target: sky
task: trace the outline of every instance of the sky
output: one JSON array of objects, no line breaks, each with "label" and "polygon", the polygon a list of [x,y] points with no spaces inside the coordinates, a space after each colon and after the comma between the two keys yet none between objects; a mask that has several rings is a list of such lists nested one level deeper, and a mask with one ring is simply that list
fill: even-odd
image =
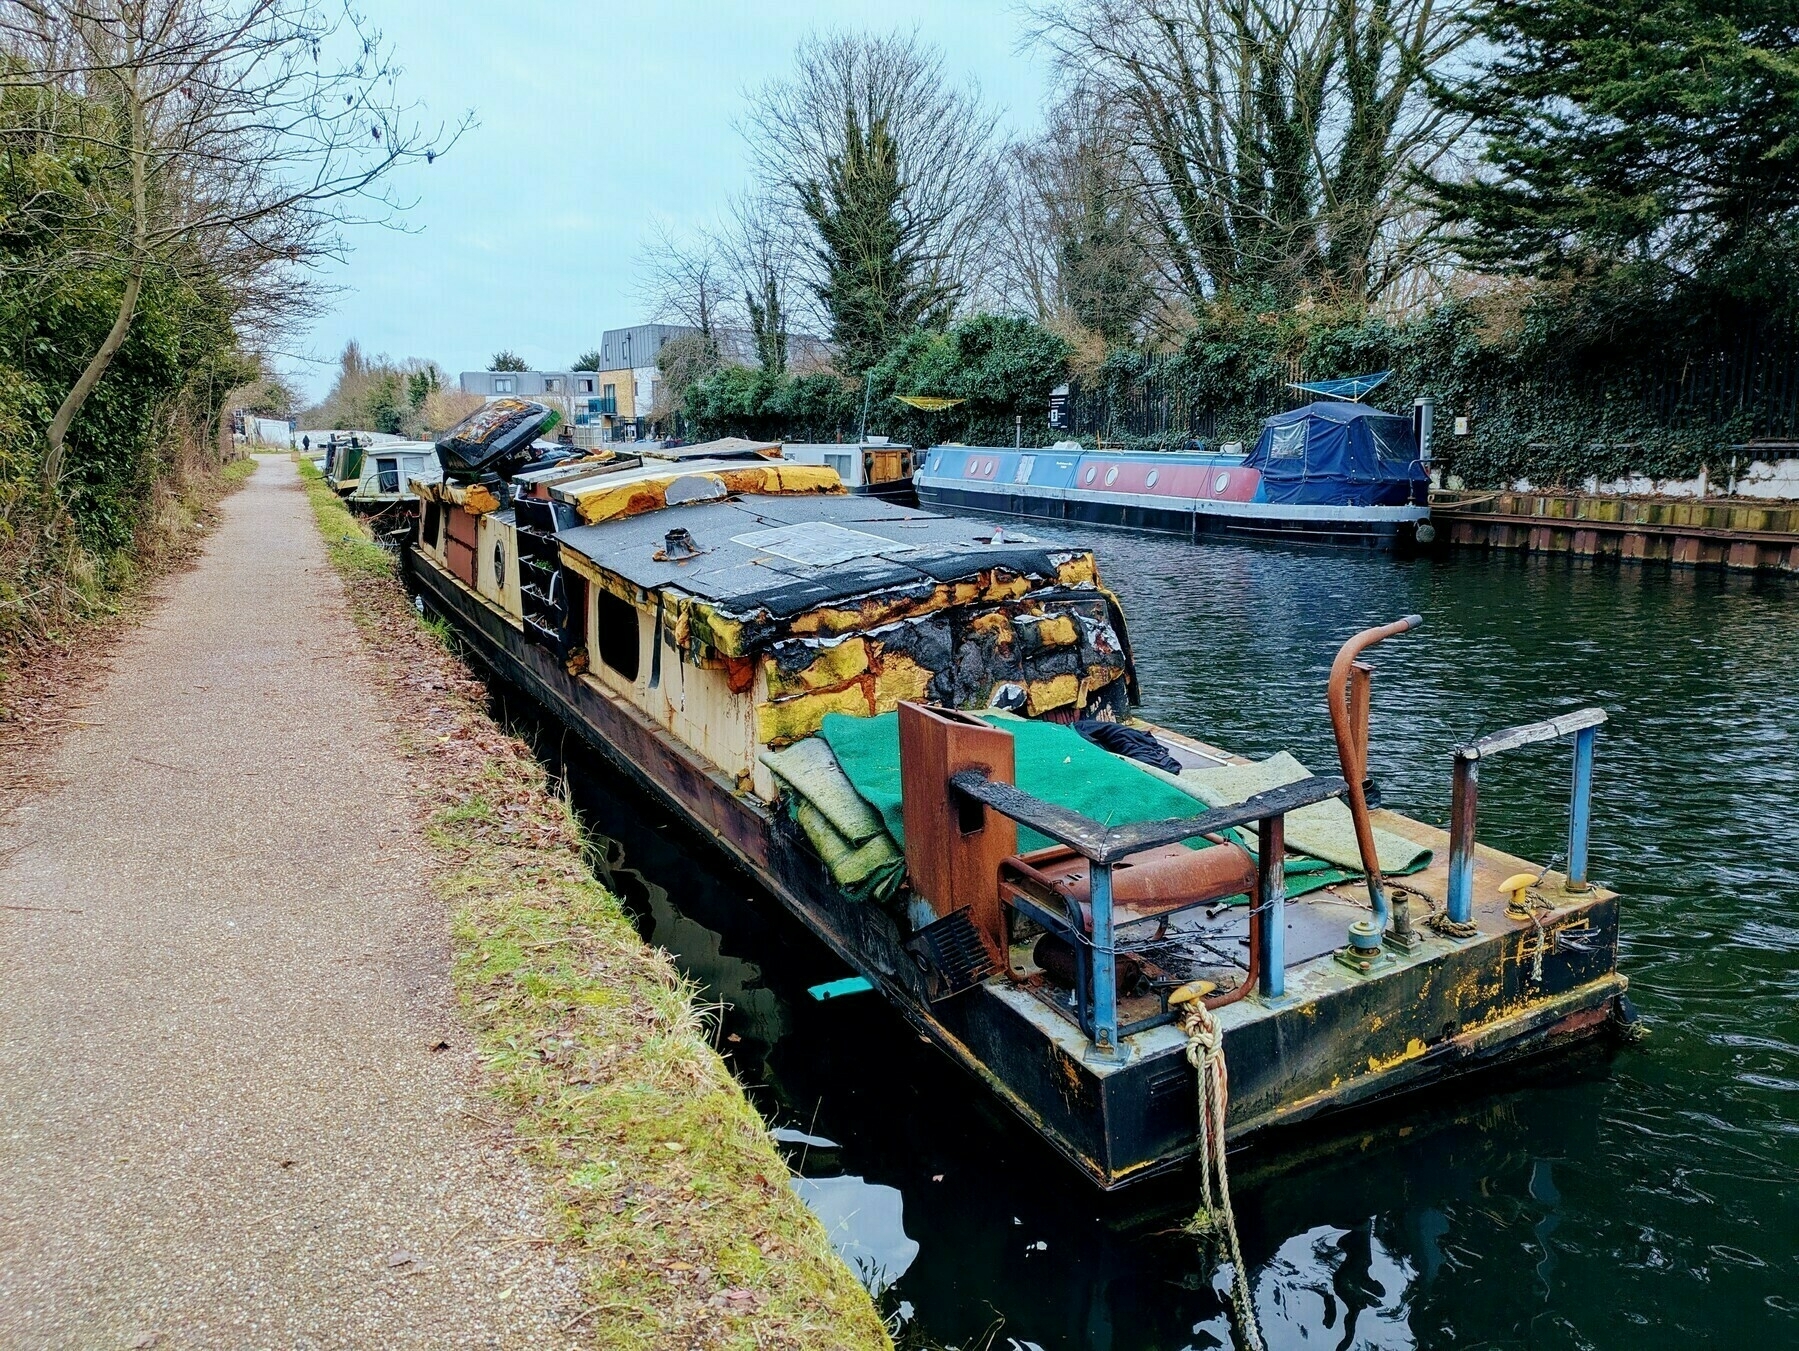
[{"label": "sky", "polygon": [[784,0],[601,0],[595,3],[364,0],[361,10],[395,48],[403,90],[448,124],[471,112],[478,123],[436,163],[407,170],[394,185],[412,204],[399,227],[359,226],[349,233],[347,258],[321,267],[322,281],[339,289],[326,314],[277,354],[274,362],[309,400],[327,392],[343,345],[353,337],[369,354],[433,359],[450,374],[486,367],[494,351],[510,348],[535,369],[565,369],[578,353],[599,346],[601,331],[647,321],[635,269],[659,219],[679,231],[715,223],[729,198],[749,186],[746,146],[737,128],[749,90],[790,70],[795,45],[810,31],[909,29],[942,51],[952,81],[972,79],[1001,114],[1001,134],[1023,134],[1038,125],[1050,74],[1044,58],[1019,48],[1024,19],[1008,0],[891,0],[880,4]]}]

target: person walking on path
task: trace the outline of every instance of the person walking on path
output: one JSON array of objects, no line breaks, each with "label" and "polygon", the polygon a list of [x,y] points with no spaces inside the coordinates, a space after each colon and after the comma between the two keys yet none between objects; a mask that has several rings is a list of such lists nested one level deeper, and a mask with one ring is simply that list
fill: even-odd
[{"label": "person walking on path", "polygon": [[544,1199],[473,1098],[474,1054],[451,1005],[444,917],[426,882],[427,859],[387,720],[367,712],[379,693],[291,464],[269,457],[224,509],[198,567],[172,581],[148,621],[123,639],[84,716],[42,766],[40,790],[0,824],[0,937],[10,958],[0,988],[0,1035],[8,1060],[0,1091],[0,1341],[13,1351],[44,1347],[562,1347],[582,1307],[571,1276],[543,1245]]}]

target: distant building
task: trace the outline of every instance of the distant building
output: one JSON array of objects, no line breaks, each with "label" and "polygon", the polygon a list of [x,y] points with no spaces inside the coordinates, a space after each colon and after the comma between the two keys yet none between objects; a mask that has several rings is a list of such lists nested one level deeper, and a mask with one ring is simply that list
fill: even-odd
[{"label": "distant building", "polygon": [[[637,440],[649,437],[661,373],[657,359],[668,342],[700,333],[698,328],[679,324],[647,323],[602,333],[599,371],[472,371],[460,373],[460,389],[489,399],[512,396],[534,399],[561,409],[574,431],[576,445],[590,446],[606,442]],[[817,370],[829,363],[829,344],[814,335],[795,334],[789,337],[789,365],[798,370]],[[725,360],[749,366],[759,365],[749,330],[721,328],[715,334]]]}]

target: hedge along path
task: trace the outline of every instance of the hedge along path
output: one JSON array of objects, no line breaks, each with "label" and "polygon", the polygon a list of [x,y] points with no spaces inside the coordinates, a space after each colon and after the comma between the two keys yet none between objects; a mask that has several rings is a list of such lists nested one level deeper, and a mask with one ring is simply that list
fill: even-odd
[{"label": "hedge along path", "polygon": [[526,744],[499,729],[485,711],[485,688],[444,644],[447,634],[419,618],[399,582],[393,557],[377,546],[307,462],[301,463],[307,491],[355,620],[373,655],[439,865],[435,886],[450,909],[456,994],[472,1024],[491,1091],[511,1119],[524,1155],[545,1177],[556,1243],[579,1269],[590,1305],[582,1321],[596,1346],[608,1348],[887,1348],[891,1343],[871,1298],[830,1246],[822,1226],[792,1191],[788,1171],[759,1117],[708,1040],[690,990],[665,953],[646,944],[584,861],[579,829]]}]

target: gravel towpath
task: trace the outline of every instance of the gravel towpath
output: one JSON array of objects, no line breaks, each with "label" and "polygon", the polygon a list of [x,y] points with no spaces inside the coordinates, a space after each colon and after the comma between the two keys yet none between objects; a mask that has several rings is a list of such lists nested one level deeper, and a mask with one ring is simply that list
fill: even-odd
[{"label": "gravel towpath", "polygon": [[386,716],[291,464],[270,458],[229,501],[197,567],[169,583],[149,620],[122,638],[105,677],[42,769],[43,788],[0,826],[0,1347],[110,1348],[557,1347],[582,1316],[571,1276],[543,1247],[543,1201],[474,1090],[473,1053],[450,1000],[445,914],[426,886],[428,860]]}]

